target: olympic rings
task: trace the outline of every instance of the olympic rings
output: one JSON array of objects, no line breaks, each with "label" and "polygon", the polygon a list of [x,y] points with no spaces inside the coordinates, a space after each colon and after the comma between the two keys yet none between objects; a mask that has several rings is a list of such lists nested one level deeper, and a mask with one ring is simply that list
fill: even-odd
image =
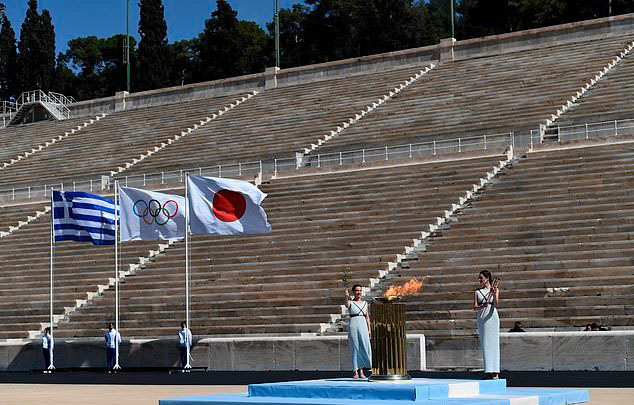
[{"label": "olympic rings", "polygon": [[178,212],[178,203],[173,200],[169,200],[162,204],[156,199],[152,199],[148,202],[141,199],[135,202],[133,206],[133,211],[135,215],[143,219],[146,224],[150,225],[154,223],[161,226],[166,224],[171,219],[175,218]]}]

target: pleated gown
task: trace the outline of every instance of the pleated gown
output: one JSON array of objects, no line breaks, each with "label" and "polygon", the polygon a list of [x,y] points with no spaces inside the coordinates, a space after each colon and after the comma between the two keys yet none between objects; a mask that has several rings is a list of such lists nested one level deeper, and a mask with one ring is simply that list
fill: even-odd
[{"label": "pleated gown", "polygon": [[[477,311],[477,326],[480,340],[480,344],[484,362],[484,368],[486,373],[499,373],[500,369],[500,350],[499,337],[500,323],[497,309],[492,305],[494,297],[490,297],[488,306]],[[488,288],[476,290],[477,300],[478,304],[480,305],[487,301]]]},{"label": "pleated gown", "polygon": [[353,370],[361,368],[371,368],[371,346],[369,337],[369,333],[365,316],[369,307],[367,302],[358,302],[352,301],[349,310],[350,320],[348,334],[348,339],[351,355]]}]

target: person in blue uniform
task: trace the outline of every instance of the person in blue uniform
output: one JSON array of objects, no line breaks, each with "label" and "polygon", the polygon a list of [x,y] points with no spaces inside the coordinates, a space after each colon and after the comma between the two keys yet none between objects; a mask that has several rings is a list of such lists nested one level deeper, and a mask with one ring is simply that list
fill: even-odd
[{"label": "person in blue uniform", "polygon": [[50,327],[46,327],[42,336],[42,352],[45,364],[45,369],[49,368],[51,364],[51,355],[54,345],[53,339],[51,335],[51,331]]},{"label": "person in blue uniform", "polygon": [[349,345],[351,352],[353,371],[353,378],[366,378],[363,369],[372,367],[371,359],[370,328],[369,304],[361,299],[362,291],[361,285],[354,285],[352,289],[353,296],[352,299],[347,288],[345,294],[345,305],[348,309],[350,319],[349,323],[348,338]]},{"label": "person in blue uniform", "polygon": [[496,307],[498,306],[499,300],[499,290],[495,284],[492,274],[489,271],[485,270],[479,273],[478,279],[481,285],[480,288],[475,291],[473,307],[476,312],[476,319],[481,349],[483,355],[484,367],[485,372],[491,379],[498,379],[500,370],[500,348],[499,339],[500,321]]},{"label": "person in blue uniform", "polygon": [[179,337],[179,351],[181,363],[181,367],[185,367],[188,362],[188,351],[191,352],[192,344],[193,340],[191,331],[188,329],[185,320],[180,323],[181,330],[180,328],[178,335]]},{"label": "person in blue uniform", "polygon": [[106,353],[106,365],[107,369],[113,369],[116,364],[116,358],[117,348],[121,341],[121,337],[117,330],[115,329],[113,323],[108,323],[108,329],[105,333]]}]

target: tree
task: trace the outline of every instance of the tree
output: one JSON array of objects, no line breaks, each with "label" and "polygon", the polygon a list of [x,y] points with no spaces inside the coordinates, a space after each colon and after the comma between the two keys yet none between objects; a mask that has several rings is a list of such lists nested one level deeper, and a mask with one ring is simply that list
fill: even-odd
[{"label": "tree", "polygon": [[[280,13],[281,30],[280,35],[282,66],[293,66],[354,57],[397,50],[424,45],[434,36],[428,34],[430,20],[425,0],[415,4],[412,0],[306,0],[306,6],[295,5],[290,9],[283,9]],[[269,23],[268,27],[271,36],[273,31],[273,25]]]},{"label": "tree", "polygon": [[37,0],[29,0],[28,7],[24,21],[21,27],[20,38],[18,46],[19,52],[17,61],[19,84],[20,91],[40,89],[47,91],[52,87],[55,71],[55,38],[54,29],[49,12],[44,9],[41,16],[37,9]]},{"label": "tree", "polygon": [[[280,63],[282,68],[293,67],[302,65],[308,59],[308,55],[315,54],[316,52],[312,45],[306,42],[305,33],[305,21],[310,10],[307,6],[300,4],[295,4],[291,8],[279,10],[280,30]],[[269,32],[269,43],[267,47],[267,54],[272,55],[274,51],[274,33],[275,27],[274,22],[267,23],[267,28]]]},{"label": "tree", "polygon": [[238,74],[239,70],[237,64],[240,43],[238,25],[237,14],[225,0],[217,0],[217,5],[216,10],[211,13],[211,17],[205,21],[205,28],[199,39],[199,56],[200,60],[199,71],[197,75],[197,80],[211,80],[234,76]]},{"label": "tree", "polygon": [[255,22],[247,21],[239,21],[238,27],[239,50],[236,65],[237,63],[235,74],[241,75],[260,72],[264,71],[267,66],[274,64],[274,59],[268,55],[266,51],[267,47],[267,38],[266,34]]},{"label": "tree", "polygon": [[10,22],[4,13],[0,13],[0,100],[7,100],[12,96],[17,95],[16,71],[17,55],[15,34]]},{"label": "tree", "polygon": [[164,8],[161,0],[139,0],[140,16],[139,29],[140,39],[138,51],[138,57],[139,69],[144,73],[135,80],[137,90],[146,90],[164,87],[170,84],[169,80],[171,68],[168,56],[167,25],[164,16]]},{"label": "tree", "polygon": [[43,10],[40,17],[40,39],[42,43],[40,66],[42,78],[42,88],[48,90],[53,86],[55,73],[56,61],[55,33],[50,14],[48,10]]},{"label": "tree", "polygon": [[[58,64],[56,77],[65,83],[62,87],[68,86],[68,83],[73,83],[73,88],[65,91],[59,90],[65,94],[72,95],[79,100],[109,96],[126,88],[126,69],[123,63],[121,48],[122,50],[125,34],[119,34],[108,38],[98,38],[93,36],[76,38],[68,42],[69,49],[58,57]],[[135,55],[135,39],[131,36],[130,41],[131,51],[129,56],[134,67]],[[74,77],[73,71],[78,72],[74,81],[68,76],[69,71]]]},{"label": "tree", "polygon": [[198,69],[199,60],[197,50],[199,47],[199,43],[197,38],[193,39],[179,41],[172,44],[168,45],[169,51],[169,57],[171,61],[170,84],[175,85],[182,85],[194,82]]}]

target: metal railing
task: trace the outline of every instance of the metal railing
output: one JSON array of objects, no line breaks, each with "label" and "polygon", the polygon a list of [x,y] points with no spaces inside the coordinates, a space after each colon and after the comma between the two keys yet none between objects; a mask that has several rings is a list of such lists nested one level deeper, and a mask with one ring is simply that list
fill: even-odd
[{"label": "metal railing", "polygon": [[444,155],[492,150],[501,152],[516,142],[513,131],[508,133],[459,138],[448,140],[364,149],[333,153],[312,155],[286,159],[276,159],[210,166],[191,167],[187,169],[172,170],[129,176],[106,176],[41,185],[0,190],[0,203],[9,203],[15,200],[50,198],[51,190],[97,192],[111,188],[116,179],[121,185],[140,188],[151,185],[174,184],[182,183],[186,173],[212,177],[249,177],[275,175],[300,171],[305,169],[350,164],[362,164],[383,161],[433,157]]},{"label": "metal railing", "polygon": [[7,101],[2,101],[2,112],[1,110],[2,118],[2,127],[6,127],[7,125],[11,120],[17,111],[17,107],[15,102]]},{"label": "metal railing", "polygon": [[514,146],[515,139],[513,132],[477,136],[435,141],[388,146],[322,154],[310,155],[293,159],[274,159],[274,175],[283,172],[294,171],[309,167],[318,168],[332,166],[338,166],[350,164],[362,164],[395,159],[432,158],[438,155],[484,151],[489,150],[502,150],[510,146]]},{"label": "metal railing", "polygon": [[65,119],[70,118],[70,109],[66,106],[76,101],[71,97],[67,97],[62,94],[53,92],[46,93],[41,90],[35,90],[22,93],[15,103],[16,111],[20,109],[24,105],[39,102],[45,104],[52,113],[59,119]]},{"label": "metal railing", "polygon": [[535,129],[531,130],[530,139],[530,147],[532,148],[536,145],[552,142],[557,143],[586,140],[597,138],[607,138],[634,135],[634,119],[626,119],[624,120],[615,120],[587,123],[575,125],[550,127],[545,130]]}]

